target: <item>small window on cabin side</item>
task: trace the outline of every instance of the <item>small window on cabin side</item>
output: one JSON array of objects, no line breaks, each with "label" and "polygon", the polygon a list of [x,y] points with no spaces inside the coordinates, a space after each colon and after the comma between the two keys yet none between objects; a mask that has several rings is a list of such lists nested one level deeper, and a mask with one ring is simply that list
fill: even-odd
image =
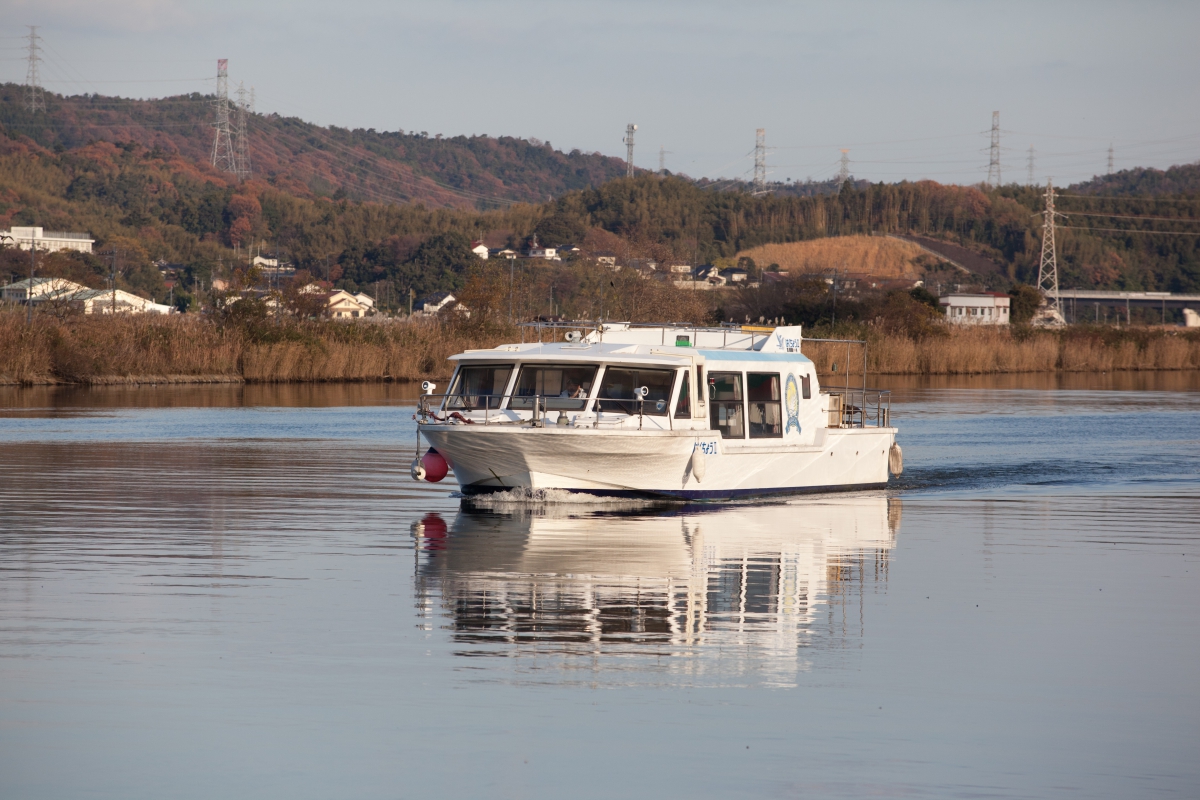
[{"label": "small window on cabin side", "polygon": [[750,438],[780,438],[783,434],[781,400],[779,375],[775,373],[747,373],[747,414]]},{"label": "small window on cabin side", "polygon": [[810,376],[806,375],[801,377],[802,399],[811,399],[811,385]]},{"label": "small window on cabin side", "polygon": [[742,387],[742,375],[738,373],[723,373],[713,372],[708,376],[708,391],[710,403],[710,428],[720,431],[723,439],[745,439]]},{"label": "small window on cabin side", "polygon": [[706,386],[705,377],[705,367],[701,365],[696,366],[697,374],[698,400],[699,406],[703,407],[705,404],[706,394],[703,388]]},{"label": "small window on cabin side", "polygon": [[689,378],[690,370],[684,370],[675,413],[675,418],[691,418],[691,413],[690,383]]}]

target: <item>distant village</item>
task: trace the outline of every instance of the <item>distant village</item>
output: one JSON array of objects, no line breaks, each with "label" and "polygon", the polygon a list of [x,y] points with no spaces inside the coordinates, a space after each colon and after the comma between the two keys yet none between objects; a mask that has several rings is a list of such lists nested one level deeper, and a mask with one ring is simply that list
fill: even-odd
[{"label": "distant village", "polygon": [[[641,258],[620,259],[614,252],[598,251],[586,254],[575,244],[550,245],[539,243],[535,235],[524,249],[489,248],[481,241],[471,242],[471,251],[481,260],[498,259],[529,265],[584,259],[601,269],[634,271],[646,280],[670,281],[677,288],[696,291],[756,289],[791,278],[788,272],[770,268],[754,273],[748,268],[667,263]],[[177,314],[173,305],[161,303],[115,287],[95,289],[62,278],[33,276],[3,285],[0,297],[7,304],[39,306],[85,314]],[[381,320],[389,316],[377,307],[377,299],[362,291],[353,292],[314,282],[296,289],[317,313],[336,320]],[[995,292],[957,292],[942,296],[939,301],[949,323],[972,325],[1009,325],[1010,296]],[[95,241],[86,233],[44,231],[41,227],[14,227],[8,231],[0,231],[0,244],[26,250],[91,252]],[[449,310],[468,315],[470,311],[450,291],[409,298],[412,305],[398,316],[431,317]],[[853,293],[861,289],[911,289],[923,285],[919,280],[889,280],[848,273],[824,280],[838,290]],[[278,305],[277,293],[263,288],[237,288],[229,279],[215,278],[208,287],[220,303],[233,304],[246,297],[257,297],[269,306]],[[293,266],[259,254],[248,258],[247,263],[269,288],[294,279],[296,271]],[[171,293],[184,272],[183,264],[156,263]]]}]

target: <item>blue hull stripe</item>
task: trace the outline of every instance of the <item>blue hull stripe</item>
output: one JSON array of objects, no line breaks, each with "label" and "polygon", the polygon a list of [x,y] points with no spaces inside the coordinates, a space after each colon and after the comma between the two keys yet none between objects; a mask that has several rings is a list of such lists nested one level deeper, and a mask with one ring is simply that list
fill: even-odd
[{"label": "blue hull stripe", "polygon": [[[719,490],[612,490],[590,489],[562,489],[574,493],[605,497],[694,500],[725,500],[745,497],[821,493],[867,490],[887,488],[887,481],[879,483],[847,484],[822,486]],[[526,487],[503,487],[474,484],[460,487],[460,491],[467,496],[488,494]]]}]

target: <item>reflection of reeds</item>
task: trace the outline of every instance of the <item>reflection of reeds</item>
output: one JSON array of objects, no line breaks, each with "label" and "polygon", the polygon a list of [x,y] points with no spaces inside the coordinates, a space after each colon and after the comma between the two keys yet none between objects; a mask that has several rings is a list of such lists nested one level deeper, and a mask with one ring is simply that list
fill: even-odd
[{"label": "reflection of reeds", "polygon": [[[519,336],[513,330],[473,331],[435,320],[373,324],[313,323],[267,324],[255,330],[221,325],[202,317],[81,316],[64,319],[36,318],[33,326],[27,326],[22,313],[0,313],[0,384],[82,383],[95,384],[243,381],[256,383],[289,382],[408,380],[445,377],[452,367],[446,358],[463,350],[492,346]],[[1200,339],[1160,330],[1084,330],[1029,332],[973,328],[951,330],[947,336],[917,340],[889,335],[872,337],[867,353],[868,372],[884,374],[973,374],[1065,371],[1176,370],[1200,369]],[[803,349],[826,377],[837,363],[835,384],[847,373],[861,376],[863,367],[861,348],[808,342]]]}]

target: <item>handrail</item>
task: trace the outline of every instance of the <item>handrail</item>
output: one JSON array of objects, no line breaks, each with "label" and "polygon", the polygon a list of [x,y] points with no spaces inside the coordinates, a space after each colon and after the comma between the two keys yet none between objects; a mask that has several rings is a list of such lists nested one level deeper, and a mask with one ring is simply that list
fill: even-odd
[{"label": "handrail", "polygon": [[[535,426],[548,413],[547,400],[572,399],[584,401],[584,405],[577,411],[584,414],[590,405],[598,425],[600,414],[613,412],[598,408],[600,402],[637,404],[640,430],[643,426],[646,402],[658,404],[663,403],[662,412],[673,430],[673,420],[670,413],[668,400],[663,399],[651,401],[641,397],[619,398],[606,397],[584,398],[563,398],[559,395],[518,395],[514,394],[492,395],[433,394],[420,394],[418,401],[418,411],[424,424],[431,416],[435,422],[446,422],[455,417],[464,422],[470,422],[462,413],[482,410],[484,414],[484,425],[490,424],[489,410],[507,410],[516,412],[523,409],[515,409],[510,406],[513,399],[531,401],[531,415],[529,421]],[[464,397],[472,397],[485,400],[474,408],[450,409],[445,401]],[[442,418],[438,418],[438,411],[447,412]],[[509,401],[507,408],[504,401]],[[630,413],[623,416],[634,416]]]},{"label": "handrail", "polygon": [[830,403],[827,427],[842,428],[890,427],[890,390],[855,389],[831,389],[824,392],[830,399],[837,397],[836,408],[834,403]]}]

